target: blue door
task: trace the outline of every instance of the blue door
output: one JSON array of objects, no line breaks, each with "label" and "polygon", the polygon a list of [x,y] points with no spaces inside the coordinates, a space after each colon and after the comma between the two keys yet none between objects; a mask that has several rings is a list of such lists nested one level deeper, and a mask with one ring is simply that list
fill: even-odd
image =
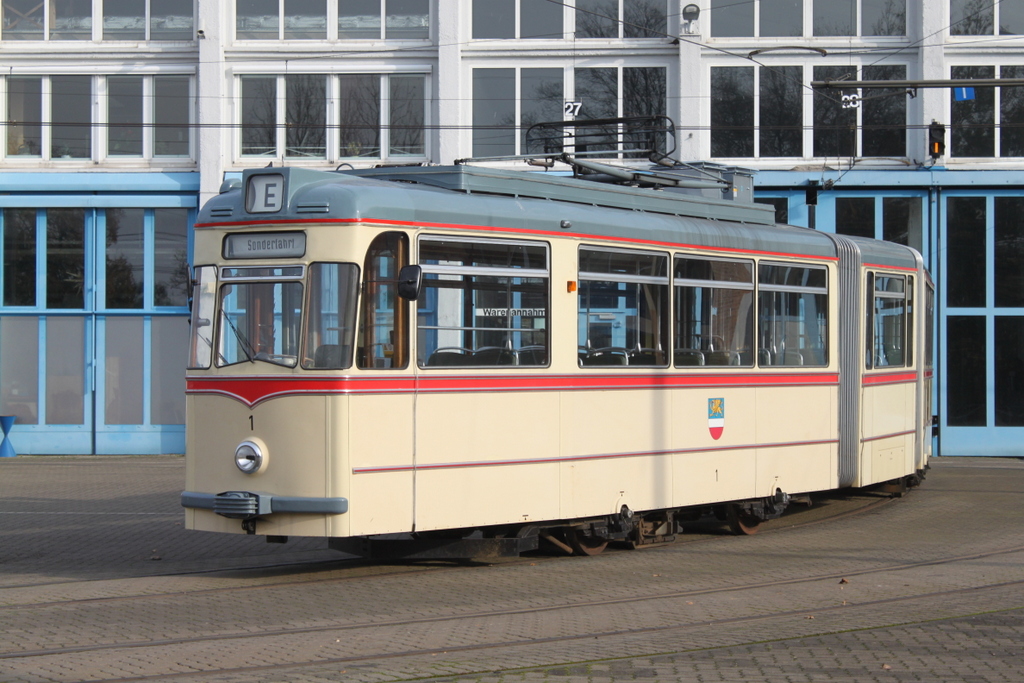
[{"label": "blue door", "polygon": [[17,416],[11,440],[20,454],[155,453],[184,451],[184,368],[187,345],[188,235],[193,212],[186,196],[163,201],[179,205],[162,208],[90,208],[61,206],[35,207],[31,197],[13,197],[0,212],[0,264],[0,413]]}]

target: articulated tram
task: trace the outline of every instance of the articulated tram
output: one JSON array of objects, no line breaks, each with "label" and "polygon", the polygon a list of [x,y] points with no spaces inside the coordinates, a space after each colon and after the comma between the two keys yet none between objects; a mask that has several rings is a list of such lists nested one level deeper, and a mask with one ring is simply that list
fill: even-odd
[{"label": "articulated tram", "polygon": [[933,287],[919,254],[906,246],[775,224],[772,209],[670,180],[624,183],[466,165],[325,172],[295,168],[248,170],[204,207],[197,222],[187,397],[186,519],[190,529],[265,535],[269,541],[322,536],[335,548],[367,554],[405,546],[408,555],[510,553],[537,547],[541,539],[579,554],[595,554],[611,540],[640,545],[671,539],[685,521],[712,511],[744,533],[814,492],[884,483],[900,487],[919,482],[931,451]]}]

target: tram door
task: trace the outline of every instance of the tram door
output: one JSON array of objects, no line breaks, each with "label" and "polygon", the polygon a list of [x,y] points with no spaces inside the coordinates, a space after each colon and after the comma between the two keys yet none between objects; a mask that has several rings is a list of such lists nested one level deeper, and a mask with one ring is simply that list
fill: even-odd
[{"label": "tram door", "polygon": [[[386,520],[358,520],[363,524],[375,524],[374,528],[409,529],[413,522],[415,392],[405,391],[383,392],[351,401],[349,449],[353,471],[384,466],[393,468],[386,474],[356,476],[353,481],[352,498],[388,500],[388,506],[371,506],[376,510],[385,509]],[[355,363],[359,369],[407,377],[410,371],[409,314],[411,302],[398,297],[398,272],[409,261],[409,237],[401,232],[387,232],[377,236],[368,248],[363,267],[363,280]],[[351,514],[357,516],[370,506],[352,508]]]}]

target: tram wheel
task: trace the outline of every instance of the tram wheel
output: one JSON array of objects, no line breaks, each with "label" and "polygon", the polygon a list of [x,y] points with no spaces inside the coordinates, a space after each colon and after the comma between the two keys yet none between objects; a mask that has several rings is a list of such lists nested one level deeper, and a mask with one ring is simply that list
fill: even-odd
[{"label": "tram wheel", "polygon": [[757,517],[749,513],[742,511],[737,505],[729,505],[727,512],[727,520],[730,530],[737,535],[752,535],[757,533],[761,520]]},{"label": "tram wheel", "polygon": [[587,534],[580,529],[575,527],[567,529],[566,538],[569,545],[573,550],[574,554],[586,556],[594,556],[599,554],[608,546],[608,539]]}]

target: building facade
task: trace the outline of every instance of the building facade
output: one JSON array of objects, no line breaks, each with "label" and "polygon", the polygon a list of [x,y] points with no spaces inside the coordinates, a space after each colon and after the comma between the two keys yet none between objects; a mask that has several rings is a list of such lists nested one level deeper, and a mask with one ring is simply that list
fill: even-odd
[{"label": "building facade", "polygon": [[[244,168],[271,164],[330,169],[401,163],[450,163],[457,159],[525,153],[525,129],[540,121],[662,114],[677,122],[673,157],[755,168],[755,198],[774,205],[780,220],[821,230],[878,237],[912,245],[922,251],[938,286],[937,382],[942,454],[1016,455],[1024,427],[1024,196],[1024,86],[983,87],[957,97],[949,88],[811,89],[812,80],[1024,79],[1024,4],[988,0],[712,0],[694,4],[670,0],[0,0],[0,106],[5,111],[0,164],[0,413],[18,416],[13,439],[22,453],[149,453],[182,451],[190,227],[197,208]],[[945,125],[944,150],[936,159],[929,154],[928,130],[933,121]]]}]

